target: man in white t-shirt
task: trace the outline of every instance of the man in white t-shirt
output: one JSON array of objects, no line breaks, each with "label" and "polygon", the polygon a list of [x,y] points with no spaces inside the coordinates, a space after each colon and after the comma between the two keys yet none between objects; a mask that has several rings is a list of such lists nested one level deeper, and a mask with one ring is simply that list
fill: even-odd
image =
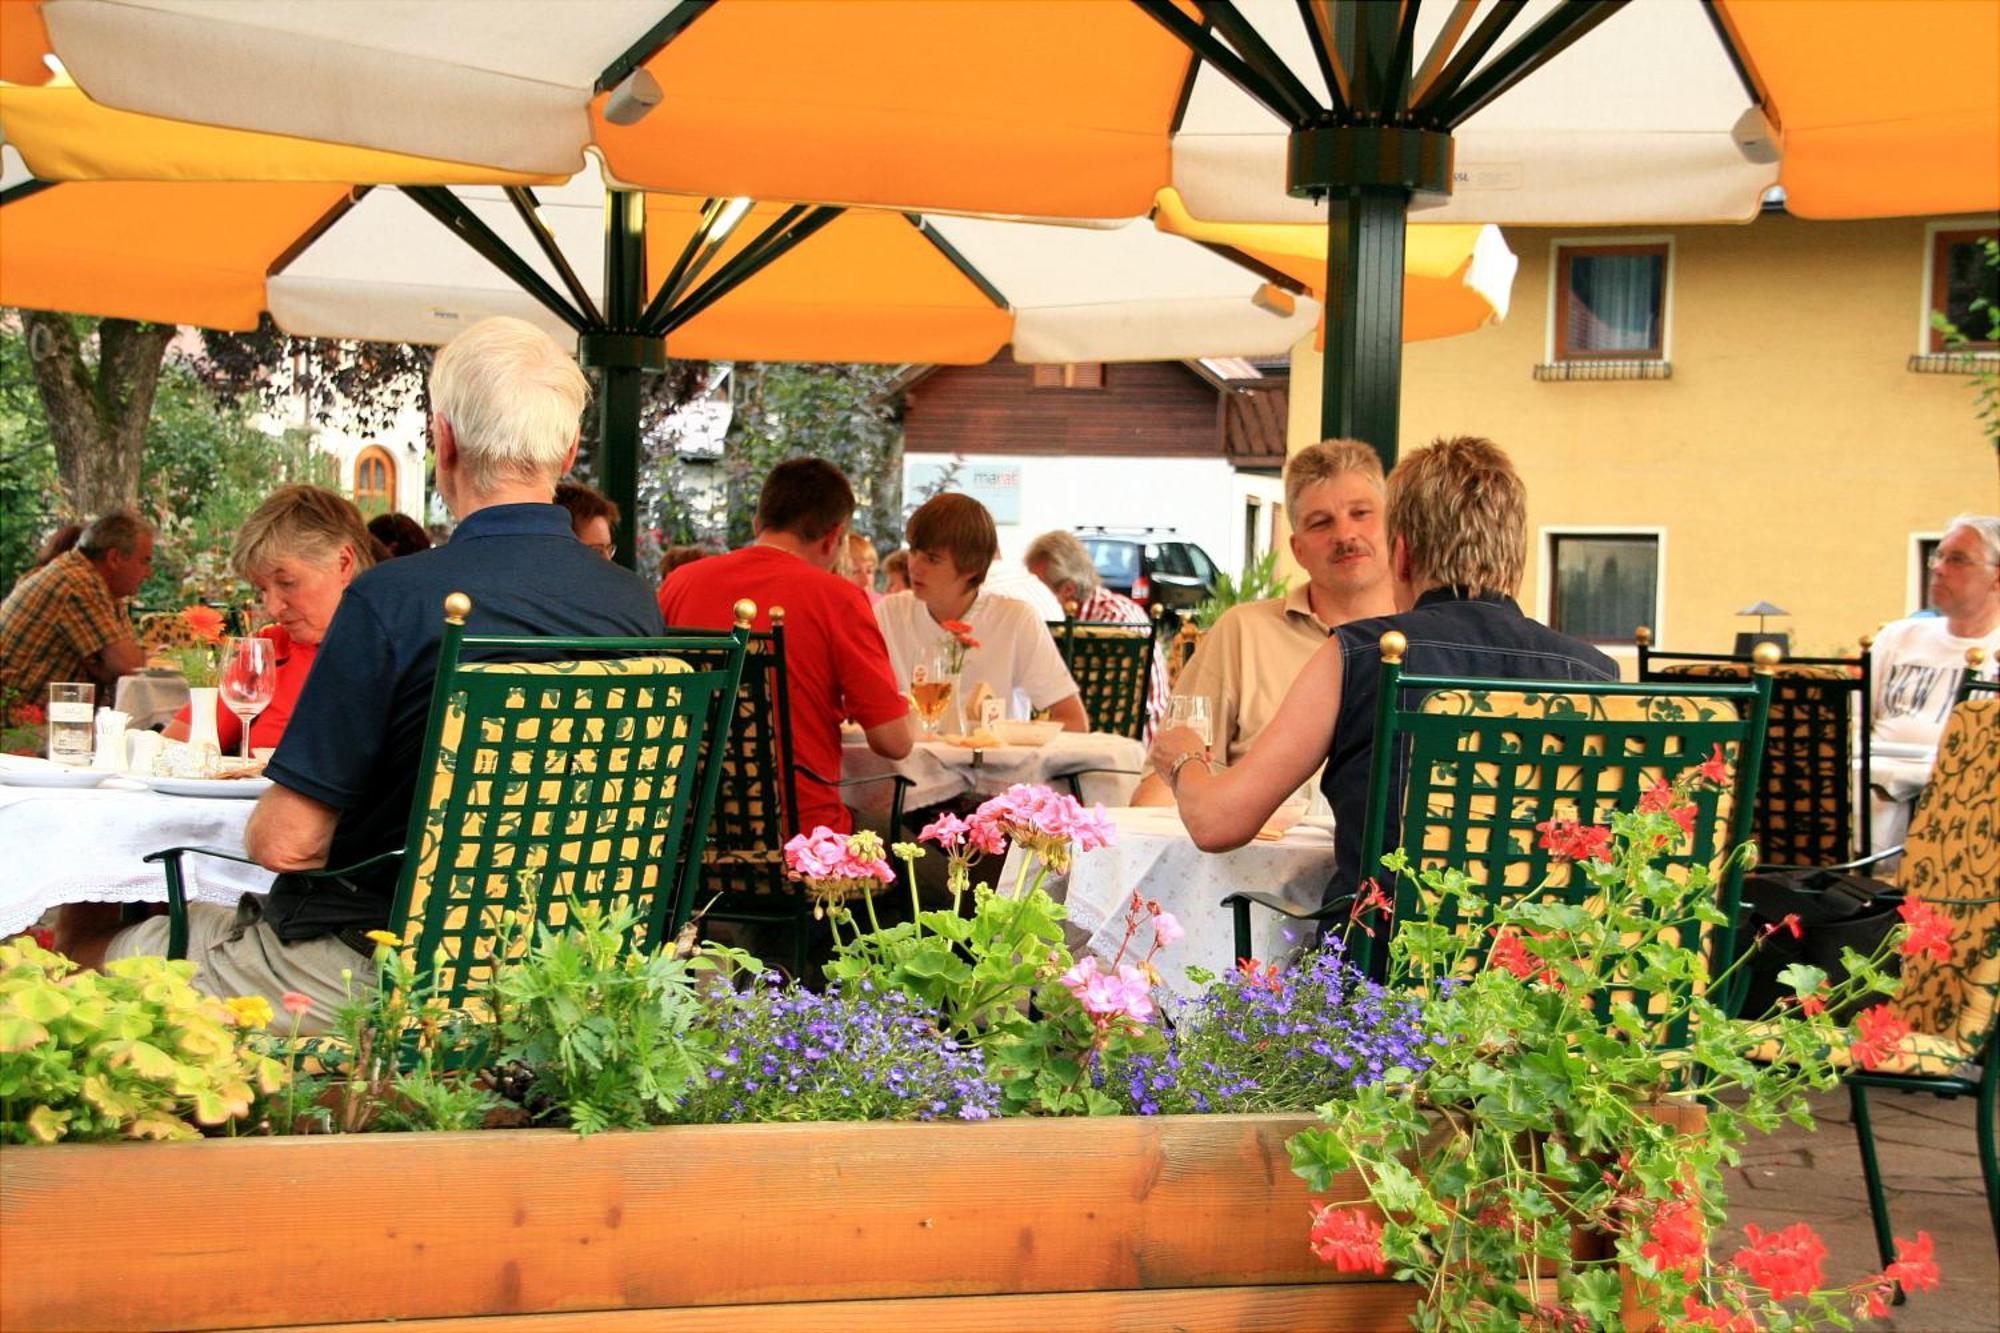
[{"label": "man in white t-shirt", "polygon": [[1883,629],[1872,644],[1871,779],[1875,788],[1872,810],[1874,847],[1881,850],[1902,842],[1913,800],[1928,778],[1937,745],[1966,669],[1968,648],[1983,647],[1987,655],[1981,678],[1995,678],[1995,657],[2000,655],[2000,517],[1963,515],[1953,520],[1929,563],[1929,602],[1940,614],[1894,621]]},{"label": "man in white t-shirt", "polygon": [[874,609],[898,682],[909,683],[914,668],[954,638],[945,624],[964,625],[977,646],[966,650],[959,678],[959,698],[969,700],[989,690],[1006,705],[1019,691],[1030,708],[1045,712],[1071,732],[1090,730],[1079,692],[1040,613],[1026,603],[987,592],[981,586],[999,550],[992,517],[979,502],[964,494],[944,493],[931,498],[912,515],[906,527],[911,590],[886,596]]}]

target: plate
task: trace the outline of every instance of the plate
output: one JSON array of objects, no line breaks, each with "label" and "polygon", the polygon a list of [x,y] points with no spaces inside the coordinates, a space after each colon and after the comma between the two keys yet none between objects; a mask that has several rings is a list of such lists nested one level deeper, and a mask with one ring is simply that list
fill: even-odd
[{"label": "plate", "polygon": [[269,778],[217,779],[204,779],[169,777],[142,777],[138,779],[156,792],[172,795],[216,799],[254,799],[273,785]]},{"label": "plate", "polygon": [[0,768],[0,784],[25,787],[58,788],[85,788],[96,787],[114,774],[104,770],[52,766],[44,767]]}]

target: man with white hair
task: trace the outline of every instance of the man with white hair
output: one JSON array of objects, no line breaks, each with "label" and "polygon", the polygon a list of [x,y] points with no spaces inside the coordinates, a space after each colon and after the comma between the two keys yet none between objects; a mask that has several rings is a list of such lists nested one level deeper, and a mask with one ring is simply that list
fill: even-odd
[{"label": "man with white hair", "polygon": [[1902,619],[1885,626],[1871,646],[1872,706],[1871,758],[1873,846],[1880,851],[1901,843],[1916,795],[1928,780],[1936,748],[1966,668],[1967,650],[1982,646],[1987,654],[1981,676],[1993,680],[2000,651],[2000,517],[1965,514],[1953,519],[1929,562],[1928,603],[1940,614]]},{"label": "man with white hair", "polygon": [[[197,964],[196,985],[218,995],[265,995],[275,1006],[288,990],[312,999],[301,1030],[324,1032],[344,998],[343,969],[366,978],[373,947],[365,932],[386,928],[399,870],[393,862],[343,878],[310,880],[294,872],[356,863],[403,846],[442,636],[444,598],[457,591],[472,598],[468,632],[489,635],[658,636],[664,627],[651,590],[636,576],[575,539],[568,512],[553,502],[555,486],[576,459],[588,384],[572,358],[536,327],[515,318],[492,318],[473,325],[439,352],[430,375],[437,492],[460,522],[449,544],[379,565],[354,579],[338,606],[282,741],[265,772],[276,784],[261,797],[245,835],[249,855],[279,875],[267,899],[248,895],[237,909],[191,903],[188,957]],[[106,958],[163,952],[166,921],[156,918],[121,932],[107,944]]]},{"label": "man with white hair", "polygon": [[[1038,536],[1028,547],[1023,560],[1030,574],[1050,591],[1064,609],[1080,622],[1149,624],[1148,612],[1136,602],[1104,586],[1089,553],[1080,540],[1067,530],[1054,530]],[[1155,642],[1147,701],[1147,718],[1142,739],[1149,742],[1165,711],[1171,688],[1163,647]]]}]

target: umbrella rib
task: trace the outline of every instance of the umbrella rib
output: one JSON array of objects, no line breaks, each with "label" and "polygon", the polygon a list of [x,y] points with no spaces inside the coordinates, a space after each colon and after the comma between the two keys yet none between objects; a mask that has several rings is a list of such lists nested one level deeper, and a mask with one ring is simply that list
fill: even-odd
[{"label": "umbrella rib", "polygon": [[601,94],[613,88],[679,36],[689,25],[708,11],[714,0],[683,0],[623,52],[599,75],[592,93]]},{"label": "umbrella rib", "polygon": [[588,332],[589,328],[582,315],[567,304],[559,293],[474,214],[445,186],[403,186],[403,193],[544,306],[580,334]]},{"label": "umbrella rib", "polygon": [[655,323],[664,313],[680,290],[698,251],[708,238],[724,204],[720,198],[711,196],[704,201],[700,220],[682,248],[674,266],[641,316],[640,326],[644,328]]},{"label": "umbrella rib", "polygon": [[1624,7],[1628,0],[1566,0],[1497,56],[1485,68],[1454,91],[1435,101],[1435,113],[1447,124],[1454,128],[1528,77],[1568,47]]},{"label": "umbrella rib", "polygon": [[1454,9],[1435,38],[1414,78],[1409,101],[1413,105],[1422,102],[1428,95],[1441,69],[1453,48],[1479,8],[1482,0],[1455,0]]},{"label": "umbrella rib", "polygon": [[1199,7],[1212,25],[1235,49],[1247,65],[1284,94],[1287,104],[1308,110],[1308,122],[1316,117],[1320,109],[1311,91],[1295,74],[1231,0],[1198,0]]},{"label": "umbrella rib", "polygon": [[944,236],[931,224],[917,214],[904,213],[904,218],[964,276],[972,283],[999,309],[1008,310],[1010,306],[1003,293]]},{"label": "umbrella rib", "polygon": [[1496,4],[1431,79],[1422,97],[1412,102],[1411,111],[1426,114],[1435,102],[1453,93],[1504,34],[1507,27],[1525,6],[1527,0],[1497,0]]},{"label": "umbrella rib", "polygon": [[0,191],[0,207],[20,201],[54,187],[63,182],[38,179],[29,179]]},{"label": "umbrella rib", "polygon": [[[1311,46],[1328,90],[1331,110],[1337,121],[1347,116],[1351,100],[1351,88],[1348,74],[1341,60],[1328,6],[1332,0],[1297,0],[1297,5],[1309,34]],[[1464,0],[1475,5],[1480,0]]]},{"label": "umbrella rib", "polygon": [[1421,0],[1402,0],[1403,7],[1396,40],[1387,71],[1387,79],[1380,105],[1384,115],[1396,115],[1405,109],[1405,95]]},{"label": "umbrella rib", "polygon": [[1728,20],[1714,0],[1702,0],[1702,8],[1717,36],[1729,61],[1750,101],[1761,107],[1766,105],[1767,100],[1730,27]]},{"label": "umbrella rib", "polygon": [[297,236],[273,261],[266,269],[266,278],[275,277],[282,273],[329,229],[350,211],[374,186],[359,185],[350,188],[336,203]]},{"label": "umbrella rib", "polygon": [[[675,303],[688,293],[727,239],[727,234],[715,235],[716,221],[723,207],[722,200],[710,200],[704,211],[703,219],[669,282],[662,287],[641,317],[640,328],[649,329],[657,325],[662,333],[681,322],[676,316]],[[734,272],[737,266],[747,261],[762,267],[756,256],[769,237],[786,229],[808,210],[806,205],[792,205],[716,272],[709,282],[722,281]],[[699,244],[700,254],[692,253]]]},{"label": "umbrella rib", "polygon": [[692,320],[717,301],[845,212],[842,207],[816,206],[795,219],[796,209],[776,221],[668,315],[662,326],[645,331],[663,337]]},{"label": "umbrella rib", "polygon": [[1304,128],[1316,119],[1319,109],[1310,102],[1303,106],[1295,105],[1285,92],[1266,79],[1215,36],[1191,20],[1170,0],[1132,0],[1147,14],[1278,118],[1297,128]]},{"label": "umbrella rib", "polygon": [[602,326],[605,322],[594,301],[579,279],[572,266],[556,244],[551,230],[536,210],[532,193],[524,186],[507,186],[505,193],[547,259],[563,281],[576,305],[591,325]]}]

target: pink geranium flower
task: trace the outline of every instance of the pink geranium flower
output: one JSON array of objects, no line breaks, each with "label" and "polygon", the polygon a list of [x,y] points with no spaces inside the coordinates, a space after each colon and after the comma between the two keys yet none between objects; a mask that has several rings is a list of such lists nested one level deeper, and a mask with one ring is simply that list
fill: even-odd
[{"label": "pink geranium flower", "polygon": [[837,906],[854,893],[873,893],[878,886],[893,882],[893,873],[884,857],[880,838],[872,833],[844,834],[820,825],[809,834],[799,834],[785,844],[784,852],[789,876],[805,883],[815,902],[815,916],[820,915],[827,906]]}]

